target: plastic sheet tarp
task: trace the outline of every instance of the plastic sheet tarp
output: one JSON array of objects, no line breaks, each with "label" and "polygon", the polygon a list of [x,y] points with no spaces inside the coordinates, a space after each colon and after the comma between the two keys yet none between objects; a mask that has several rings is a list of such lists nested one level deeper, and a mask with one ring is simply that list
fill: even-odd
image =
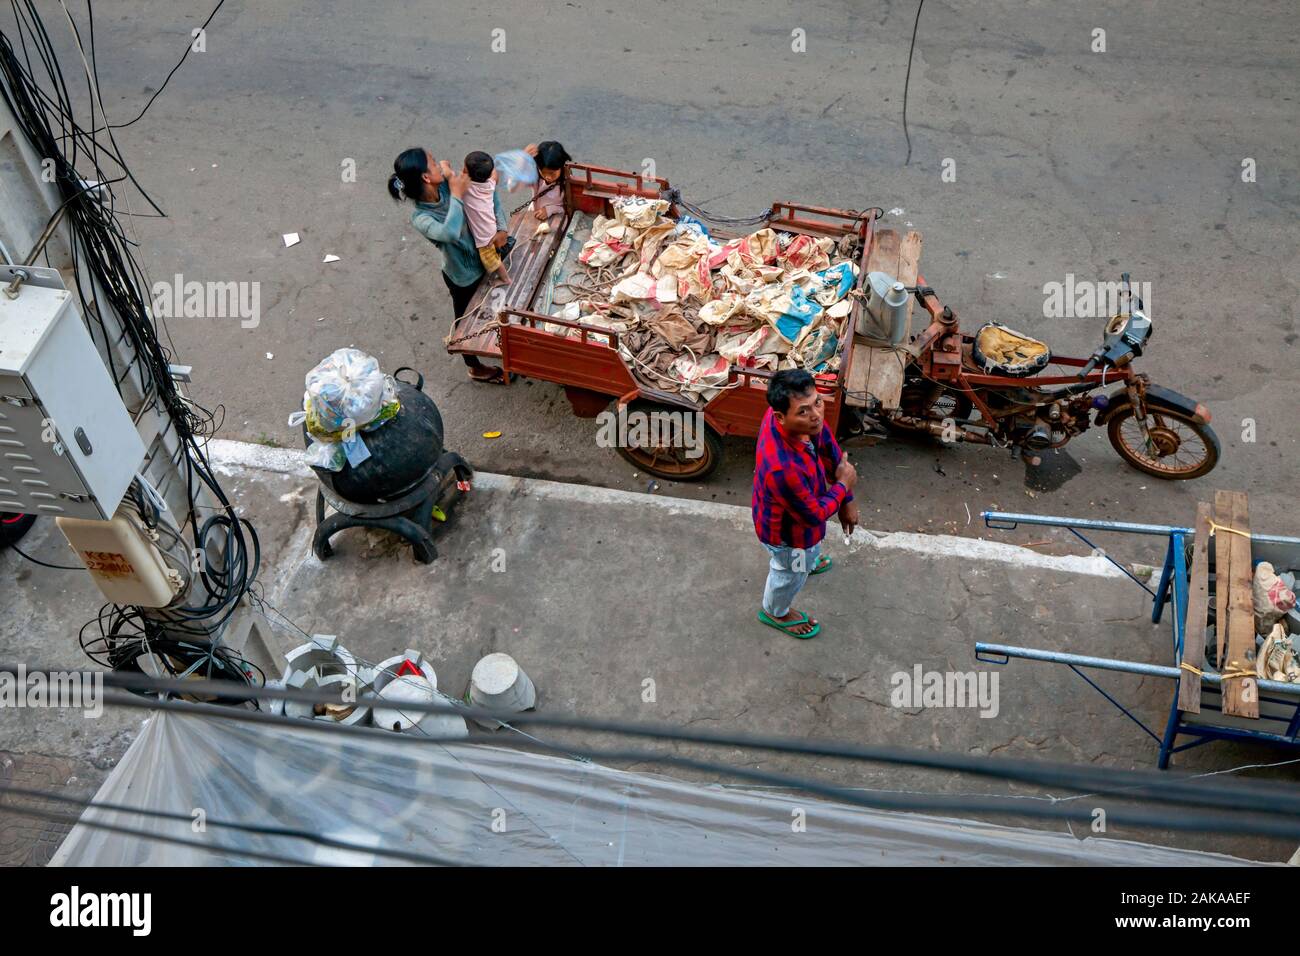
[{"label": "plastic sheet tarp", "polygon": [[[169,821],[90,808],[83,817],[222,846],[226,853],[143,839],[77,824],[51,865],[88,866],[266,865],[239,855],[247,849],[307,862],[360,865],[393,862],[369,852],[335,849],[287,836],[256,834],[209,825],[197,835],[190,824],[193,811],[202,809],[208,819],[306,830],[365,847],[388,847],[478,865],[1240,865],[1248,862],[1226,856],[1012,827],[860,808],[796,795],[695,784],[488,745],[412,743],[163,712],[153,715],[97,795],[97,801],[181,813],[183,821]],[[807,814],[800,833],[792,824],[796,807]]]}]

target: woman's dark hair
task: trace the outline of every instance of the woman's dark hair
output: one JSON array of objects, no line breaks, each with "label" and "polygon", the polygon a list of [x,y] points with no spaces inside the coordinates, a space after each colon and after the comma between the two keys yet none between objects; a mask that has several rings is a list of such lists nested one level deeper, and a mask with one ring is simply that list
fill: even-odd
[{"label": "woman's dark hair", "polygon": [[411,148],[402,152],[394,162],[394,173],[389,179],[387,185],[390,196],[396,201],[400,201],[404,196],[414,201],[422,200],[424,193],[423,177],[429,170],[427,152],[422,148]]},{"label": "woman's dark hair", "polygon": [[564,165],[573,159],[558,141],[546,141],[538,144],[535,160],[538,169],[552,169],[563,170]]},{"label": "woman's dark hair", "polygon": [[784,414],[789,410],[790,401],[793,396],[804,396],[815,387],[814,377],[804,369],[786,369],[778,372],[770,378],[767,390],[767,402],[774,411]]}]

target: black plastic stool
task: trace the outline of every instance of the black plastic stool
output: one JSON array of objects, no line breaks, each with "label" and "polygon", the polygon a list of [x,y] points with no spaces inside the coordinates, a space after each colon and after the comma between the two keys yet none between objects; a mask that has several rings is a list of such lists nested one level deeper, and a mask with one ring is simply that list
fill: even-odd
[{"label": "black plastic stool", "polygon": [[[471,480],[472,468],[458,453],[443,452],[429,473],[416,487],[390,502],[362,503],[350,501],[337,493],[327,473],[318,470],[319,483],[316,504],[317,525],[313,539],[313,552],[322,562],[332,556],[333,550],[329,542],[333,535],[346,528],[363,527],[387,530],[405,539],[412,545],[416,559],[427,565],[438,557],[432,534],[434,505],[445,511],[456,496],[456,482]],[[326,518],[326,503],[336,512]]]}]

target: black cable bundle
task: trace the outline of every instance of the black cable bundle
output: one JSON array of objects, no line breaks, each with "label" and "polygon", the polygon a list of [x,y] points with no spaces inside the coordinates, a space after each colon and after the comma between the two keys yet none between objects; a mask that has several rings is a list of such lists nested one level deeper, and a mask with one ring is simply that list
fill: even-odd
[{"label": "black cable bundle", "polygon": [[[174,462],[185,471],[192,548],[203,556],[196,569],[203,589],[200,601],[143,616],[139,609],[108,606],[99,615],[100,635],[94,651],[82,641],[90,657],[108,666],[137,661],[140,653],[154,653],[169,671],[175,661],[183,673],[200,653],[203,674],[252,681],[255,669],[218,646],[214,639],[253,584],[260,566],[260,545],[253,526],[238,516],[212,470],[202,443],[220,427],[217,415],[184,396],[169,372],[172,352],[162,344],[142,291],[150,286],[120,224],[111,185],[129,180],[160,217],[164,213],[140,185],[121,155],[100,99],[95,47],[93,3],[86,0],[88,52],[66,6],[62,4],[85,67],[91,114],[90,129],[77,122],[55,49],[32,0],[10,0],[17,28],[15,38],[0,30],[0,92],[37,153],[53,162],[54,180],[63,201],[54,216],[63,215],[73,237],[72,256],[78,295],[93,338],[97,328],[118,391],[133,369],[139,372],[145,399],[142,411],[162,406],[182,445],[182,460]],[[122,343],[112,340],[102,318],[101,294],[105,305],[120,317],[133,357],[121,370],[113,352]],[[198,485],[206,486],[220,503],[220,510],[199,523],[194,504]],[[146,527],[157,513],[137,487],[133,501]],[[225,559],[215,564],[208,545],[219,544]],[[76,168],[82,159],[93,169],[89,181]],[[118,176],[104,170],[101,156],[121,172]],[[125,126],[141,118],[157,96],[156,92],[138,115]],[[38,62],[46,82],[38,83],[33,58]],[[164,80],[163,88],[185,59],[184,55]],[[205,28],[225,1],[220,0],[204,24]],[[79,281],[86,269],[92,282]]]}]

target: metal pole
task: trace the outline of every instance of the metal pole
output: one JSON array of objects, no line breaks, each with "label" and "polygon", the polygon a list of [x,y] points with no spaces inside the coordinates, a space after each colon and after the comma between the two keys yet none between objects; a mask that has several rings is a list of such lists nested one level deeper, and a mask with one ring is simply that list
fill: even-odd
[{"label": "metal pole", "polygon": [[990,522],[1005,522],[1010,525],[1023,524],[1049,526],[1167,536],[1175,532],[1191,533],[1193,529],[1159,525],[1054,516],[1047,516],[989,511],[981,512],[981,516],[990,527],[995,527]]},{"label": "metal pole", "polygon": [[[999,655],[1006,658],[1018,658],[1172,679],[1180,679],[1182,670],[1178,667],[1150,664],[1027,648],[977,642],[975,646],[976,655],[985,654]],[[1300,696],[1300,684],[1257,679],[1257,685],[1260,690]],[[1204,682],[1217,685],[1223,683],[1222,675],[1206,671],[1201,675]]]},{"label": "metal pole", "polygon": [[[1018,524],[1045,526],[1163,536],[1179,533],[1189,536],[1195,532],[1193,528],[1101,520],[990,511],[980,512],[987,526],[996,530],[1009,530]],[[1293,545],[1300,544],[1300,538],[1252,533],[1250,537],[1255,542]]]}]

